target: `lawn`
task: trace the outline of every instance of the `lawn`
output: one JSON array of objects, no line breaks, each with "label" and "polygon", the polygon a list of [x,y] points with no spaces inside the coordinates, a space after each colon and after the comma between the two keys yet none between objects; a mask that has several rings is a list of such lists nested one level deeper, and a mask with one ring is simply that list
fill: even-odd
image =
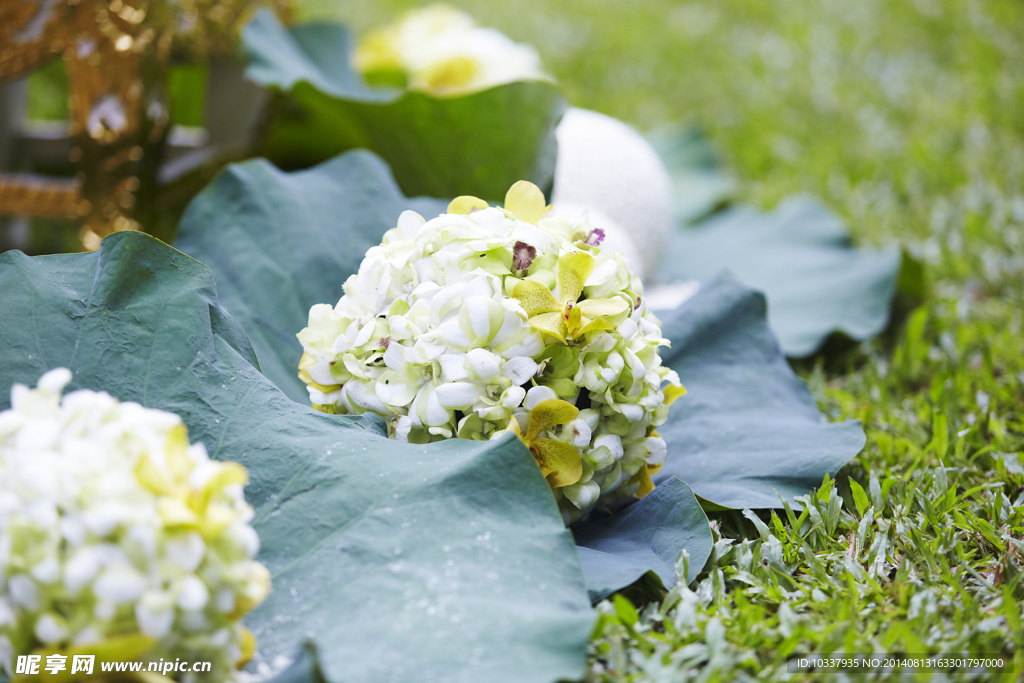
[{"label": "lawn", "polygon": [[[634,592],[639,615],[627,601],[606,602],[591,647],[589,681],[652,681],[773,679],[785,677],[787,656],[794,652],[927,653],[959,652],[1016,654],[1019,676],[1022,640],[1024,517],[1024,334],[1024,4],[994,0],[972,2],[853,0],[810,0],[629,3],[533,0],[514,3],[459,2],[481,22],[536,45],[573,104],[612,114],[647,130],[679,120],[703,127],[740,183],[742,200],[767,210],[792,193],[814,193],[845,218],[858,245],[900,244],[926,264],[929,287],[924,303],[889,334],[842,357],[799,367],[830,419],[860,418],[869,438],[863,453],[806,500],[801,514],[719,516],[712,522],[720,541],[698,582],[662,597]],[[358,30],[381,22],[412,3],[306,0],[299,12],[305,17],[339,17]]]}]

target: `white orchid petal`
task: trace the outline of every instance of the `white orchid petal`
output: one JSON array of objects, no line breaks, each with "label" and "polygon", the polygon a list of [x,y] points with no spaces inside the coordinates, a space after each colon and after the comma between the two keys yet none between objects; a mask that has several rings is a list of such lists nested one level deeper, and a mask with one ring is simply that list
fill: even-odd
[{"label": "white orchid petal", "polygon": [[475,384],[467,382],[452,382],[436,386],[435,394],[440,405],[449,409],[464,409],[470,407],[478,400],[482,393],[482,388]]},{"label": "white orchid petal", "polygon": [[415,397],[422,383],[422,377],[417,381],[403,381],[402,375],[392,371],[383,373],[375,384],[376,395],[381,403],[391,406],[400,407],[407,406]]},{"label": "white orchid petal", "polygon": [[501,375],[507,378],[515,385],[521,385],[525,383],[536,374],[538,365],[532,358],[522,356],[508,359],[501,367]]},{"label": "white orchid petal", "polygon": [[384,364],[390,369],[396,372],[401,372],[405,370],[408,365],[404,352],[405,346],[393,341],[388,344],[388,346],[383,355]]},{"label": "white orchid petal", "polygon": [[594,441],[595,447],[606,447],[610,451],[612,458],[616,461],[622,458],[624,451],[621,439],[619,436],[612,434],[607,434],[597,437]]},{"label": "white orchid petal", "polygon": [[[476,297],[465,301],[463,308],[470,325],[470,329],[463,328],[466,333],[470,334],[478,340],[489,341],[497,330],[504,318],[503,311],[491,298]],[[498,320],[494,321],[497,316]]]},{"label": "white orchid petal", "polygon": [[472,342],[471,338],[462,328],[457,319],[453,319],[444,323],[438,327],[438,333],[442,340],[451,348],[458,351],[466,351]]},{"label": "white orchid petal", "polygon": [[435,390],[427,393],[425,399],[424,422],[430,427],[438,427],[447,423],[451,420],[451,415],[440,403]]},{"label": "white orchid petal", "polygon": [[484,384],[489,383],[498,378],[501,374],[501,359],[498,355],[481,348],[477,348],[468,352],[465,357],[465,366],[468,373]]},{"label": "white orchid petal", "polygon": [[377,396],[375,383],[354,380],[347,383],[343,389],[346,399],[357,413],[372,412],[382,415],[388,415],[389,412]]},{"label": "white orchid petal", "polygon": [[525,406],[528,410],[532,410],[537,405],[544,401],[557,399],[557,395],[551,388],[544,386],[535,386],[528,390],[525,401]]}]

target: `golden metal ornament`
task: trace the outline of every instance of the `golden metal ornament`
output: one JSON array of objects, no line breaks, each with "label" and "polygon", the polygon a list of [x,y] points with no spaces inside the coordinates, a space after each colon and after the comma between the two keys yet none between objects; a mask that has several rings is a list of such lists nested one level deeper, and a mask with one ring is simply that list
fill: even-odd
[{"label": "golden metal ornament", "polygon": [[[0,210],[38,215],[64,215],[82,219],[81,240],[84,249],[97,249],[103,236],[116,231],[141,229],[154,225],[158,170],[170,126],[167,84],[171,63],[202,60],[229,51],[239,30],[259,5],[268,4],[249,0],[0,0],[0,80],[19,78],[60,53],[67,66],[69,82],[69,133],[74,143],[71,160],[81,169],[75,181],[26,181],[16,176],[0,176]],[[286,12],[285,0],[271,0],[282,13]]]}]

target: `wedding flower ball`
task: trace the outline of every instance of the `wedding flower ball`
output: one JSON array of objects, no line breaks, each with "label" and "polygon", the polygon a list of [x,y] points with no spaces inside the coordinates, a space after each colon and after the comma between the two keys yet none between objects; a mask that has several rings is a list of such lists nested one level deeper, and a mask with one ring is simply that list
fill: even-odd
[{"label": "wedding flower ball", "polygon": [[16,383],[11,390],[11,409],[0,413],[0,667],[12,675],[12,658],[39,650],[50,652],[101,652],[105,660],[183,660],[212,662],[210,673],[190,674],[207,681],[224,681],[253,648],[253,637],[238,620],[268,594],[270,577],[265,567],[254,561],[260,539],[249,523],[254,513],[243,497],[246,470],[237,463],[211,461],[202,444],[189,444],[186,428],[178,416],[85,389],[61,395],[72,374],[61,367],[42,375],[35,390]]},{"label": "wedding flower ball", "polygon": [[554,206],[570,203],[596,210],[628,230],[637,251],[641,256],[643,269],[649,274],[655,272],[659,257],[673,224],[671,178],[658,154],[642,135],[621,121],[593,111],[574,108],[567,111],[556,129],[557,155],[553,199]]},{"label": "wedding flower ball", "polygon": [[359,43],[353,55],[353,65],[370,83],[404,85],[410,89],[441,96],[461,95],[516,81],[551,80],[542,69],[540,57],[532,46],[516,43],[495,29],[479,27],[468,14],[442,3],[407,12],[397,23],[368,33]]},{"label": "wedding flower ball", "polygon": [[379,245],[370,249],[336,305],[318,304],[310,309],[308,326],[297,335],[305,350],[298,369],[315,409],[336,414],[374,413],[387,419],[392,438],[417,444],[452,438],[490,440],[510,430],[522,437],[554,490],[566,521],[573,522],[600,505],[608,506],[620,499],[645,495],[653,488],[650,477],[666,458],[666,444],[655,430],[666,418],[670,402],[683,391],[675,372],[661,364],[659,348],[666,345],[658,319],[646,309],[641,282],[618,251],[603,248],[604,234],[588,224],[551,216],[540,189],[522,180],[510,189],[502,209],[470,196],[453,199],[445,214],[429,220],[406,210]]}]

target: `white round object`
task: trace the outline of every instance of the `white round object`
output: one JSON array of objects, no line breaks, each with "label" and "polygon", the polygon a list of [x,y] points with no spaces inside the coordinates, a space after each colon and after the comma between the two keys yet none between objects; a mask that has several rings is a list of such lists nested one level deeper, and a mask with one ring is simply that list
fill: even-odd
[{"label": "white round object", "polygon": [[700,290],[700,281],[694,280],[677,280],[669,283],[659,283],[644,289],[644,295],[648,308],[654,312],[663,311],[672,311],[694,296]]},{"label": "white round object", "polygon": [[553,196],[553,204],[567,203],[581,205],[600,212],[628,231],[639,254],[646,272],[653,273],[663,245],[672,226],[671,181],[667,170],[653,147],[635,130],[620,120],[592,111],[572,107],[564,116],[556,131],[558,149]]},{"label": "white round object", "polygon": [[621,226],[604,213],[596,209],[572,202],[553,203],[551,215],[566,219],[574,225],[578,225],[585,220],[593,228],[601,229],[605,236],[600,246],[604,249],[610,249],[619,252],[629,264],[631,272],[639,277],[641,281],[645,281],[645,270],[643,262],[630,234],[621,228]]}]

